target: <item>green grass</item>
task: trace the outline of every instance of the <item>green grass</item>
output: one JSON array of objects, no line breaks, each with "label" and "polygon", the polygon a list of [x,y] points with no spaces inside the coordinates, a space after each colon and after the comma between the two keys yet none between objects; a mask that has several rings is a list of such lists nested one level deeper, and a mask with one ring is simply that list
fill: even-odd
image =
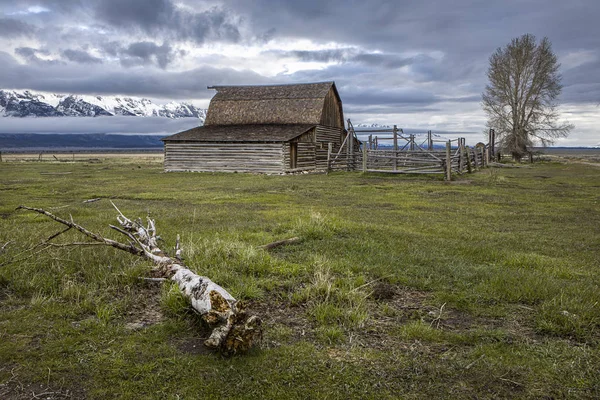
[{"label": "green grass", "polygon": [[[335,173],[328,175],[269,176],[238,174],[163,173],[158,162],[113,159],[90,163],[0,163],[0,247],[9,242],[0,258],[0,312],[0,399],[50,392],[88,398],[586,398],[600,398],[600,168],[581,164],[542,163],[529,168],[483,170],[448,183],[433,177],[401,177],[375,174]],[[25,251],[62,228],[37,214],[13,210],[20,204],[44,208],[109,237],[125,240],[108,228],[117,215],[107,199],[112,199],[127,216],[155,217],[165,250],[172,248],[179,233],[187,265],[225,287],[263,318],[265,331],[261,346],[246,355],[227,359],[201,348],[207,332],[174,285],[141,281],[151,270],[149,262],[107,247],[50,248],[33,256]],[[301,243],[266,252],[258,246],[291,236],[301,236]],[[71,230],[57,238],[57,243],[83,239]],[[102,201],[82,203],[98,196]]]}]

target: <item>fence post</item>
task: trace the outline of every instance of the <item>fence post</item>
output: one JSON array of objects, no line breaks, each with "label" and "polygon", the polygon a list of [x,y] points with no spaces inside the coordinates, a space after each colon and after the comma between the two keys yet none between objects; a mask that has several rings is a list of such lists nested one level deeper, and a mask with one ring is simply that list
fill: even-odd
[{"label": "fence post", "polygon": [[428,150],[431,151],[433,150],[433,145],[432,132],[430,129],[428,132]]},{"label": "fence post", "polygon": [[490,161],[494,159],[495,153],[495,130],[491,128],[490,127],[489,134],[489,140],[488,144],[489,146],[489,156],[488,156]]},{"label": "fence post", "polygon": [[397,169],[398,148],[398,132],[397,125],[394,125],[393,130],[393,141],[394,153],[393,166],[393,170],[396,171]]},{"label": "fence post", "polygon": [[451,141],[447,141],[446,144],[446,179],[451,182]]},{"label": "fence post", "polygon": [[484,168],[486,165],[485,155],[485,151],[484,147],[481,147],[481,168]]},{"label": "fence post", "polygon": [[331,169],[331,157],[333,145],[332,141],[328,143],[327,162],[327,173],[329,173]]},{"label": "fence post", "polygon": [[459,173],[461,173],[462,174],[464,170],[464,147],[465,139],[463,138],[459,138]]},{"label": "fence post", "polygon": [[347,139],[346,148],[346,170],[350,171],[350,158],[352,142],[350,135],[351,135],[351,131],[349,129],[347,135],[346,141]]},{"label": "fence post", "polygon": [[470,156],[470,148],[465,148],[467,168],[467,172],[470,173],[472,173],[472,166]]},{"label": "fence post", "polygon": [[415,150],[415,136],[416,135],[412,134],[410,136],[410,150],[413,151]]},{"label": "fence post", "polygon": [[363,172],[364,174],[367,170],[367,157],[368,151],[365,143],[363,143],[363,161],[362,159],[363,165]]},{"label": "fence post", "polygon": [[373,136],[374,135],[370,134],[368,140],[369,145],[369,149],[372,149],[373,142],[372,138],[373,140]]}]

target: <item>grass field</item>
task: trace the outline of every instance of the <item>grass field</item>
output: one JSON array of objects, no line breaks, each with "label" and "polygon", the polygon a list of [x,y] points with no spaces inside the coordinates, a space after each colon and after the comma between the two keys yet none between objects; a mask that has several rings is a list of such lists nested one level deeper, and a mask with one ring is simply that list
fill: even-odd
[{"label": "grass field", "polygon": [[[159,158],[99,158],[69,162],[5,162],[0,165],[0,247],[7,243],[0,261],[0,335],[0,399],[51,398],[173,398],[292,398],[600,398],[600,168],[589,164],[549,162],[518,168],[488,169],[447,182],[434,178],[336,173],[328,175],[269,176],[233,174],[162,173]],[[40,216],[13,209],[21,204],[44,208],[112,238],[122,239],[107,227],[117,216],[107,199],[112,199],[126,215],[155,218],[166,249],[173,246],[180,233],[187,265],[228,289],[263,318],[265,331],[260,347],[243,356],[225,358],[202,348],[206,330],[188,308],[174,286],[140,280],[149,274],[151,263],[108,247],[51,248],[37,254],[25,251],[63,228]],[[298,235],[303,242],[267,252],[257,246]],[[56,242],[82,241],[82,237],[67,231]]]}]

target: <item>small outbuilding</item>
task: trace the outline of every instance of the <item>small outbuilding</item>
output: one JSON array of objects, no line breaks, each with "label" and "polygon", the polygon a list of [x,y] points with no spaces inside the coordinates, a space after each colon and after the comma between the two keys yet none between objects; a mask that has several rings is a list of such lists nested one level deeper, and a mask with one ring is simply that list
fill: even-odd
[{"label": "small outbuilding", "polygon": [[337,157],[336,167],[346,166],[346,153],[358,152],[359,142],[353,137],[348,138],[350,144],[346,143],[347,132],[344,128],[342,103],[334,82],[257,86],[215,86],[209,88],[217,91],[210,103],[204,126],[197,127],[162,139],[165,147],[165,171],[247,172],[278,173],[326,170],[329,158]]}]

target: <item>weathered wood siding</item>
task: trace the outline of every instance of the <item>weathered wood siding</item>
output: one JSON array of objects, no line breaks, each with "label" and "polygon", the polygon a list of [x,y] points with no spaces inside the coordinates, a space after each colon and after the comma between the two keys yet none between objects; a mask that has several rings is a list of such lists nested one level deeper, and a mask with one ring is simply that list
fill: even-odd
[{"label": "weathered wood siding", "polygon": [[342,132],[343,134],[343,129],[339,127],[318,126],[315,128],[316,132],[315,138],[316,142],[328,143],[330,142],[340,144],[343,139]]},{"label": "weathered wood siding", "polygon": [[334,155],[339,151],[341,143],[343,130],[340,128],[322,126],[318,126],[316,129],[316,149],[315,158],[316,168],[319,170],[326,170],[327,164],[328,143],[332,143],[333,147],[332,151]]},{"label": "weathered wood siding", "polygon": [[[283,152],[284,158],[283,162],[285,166],[285,172],[314,171],[316,166],[315,161],[315,137],[316,133],[315,129],[311,129],[311,130],[289,142],[285,143]],[[290,148],[293,142],[297,148],[296,155],[296,167],[292,168],[291,158],[292,153]]]},{"label": "weathered wood siding", "polygon": [[316,166],[315,163],[315,147],[314,143],[309,143],[297,142],[297,155],[296,168],[291,168],[291,162],[290,157],[291,153],[290,148],[290,142],[284,144],[284,164],[286,167],[286,172],[314,171]]},{"label": "weathered wood siding", "polygon": [[[165,142],[165,159],[164,163],[166,171],[242,172],[275,173],[310,171],[323,171],[327,169],[328,144],[332,143],[331,161],[335,160],[331,166],[335,169],[347,169],[349,161],[351,168],[356,167],[354,157],[350,161],[346,155],[347,145],[341,146],[346,133],[340,128],[325,126],[321,125],[288,142],[280,143],[237,142],[203,142],[179,141]],[[292,144],[296,147],[296,159],[295,168],[291,168]],[[360,155],[358,145],[355,144],[354,155]]]},{"label": "weathered wood siding", "polygon": [[[284,145],[280,143],[240,143],[174,142],[165,142],[165,159],[164,163],[166,171],[231,172],[283,173],[288,164],[284,164]],[[289,147],[287,153],[289,158]]]},{"label": "weathered wood siding", "polygon": [[341,101],[338,97],[333,87],[332,86],[326,96],[324,101],[320,124],[323,125],[333,127],[343,128],[344,126],[343,114]]}]

